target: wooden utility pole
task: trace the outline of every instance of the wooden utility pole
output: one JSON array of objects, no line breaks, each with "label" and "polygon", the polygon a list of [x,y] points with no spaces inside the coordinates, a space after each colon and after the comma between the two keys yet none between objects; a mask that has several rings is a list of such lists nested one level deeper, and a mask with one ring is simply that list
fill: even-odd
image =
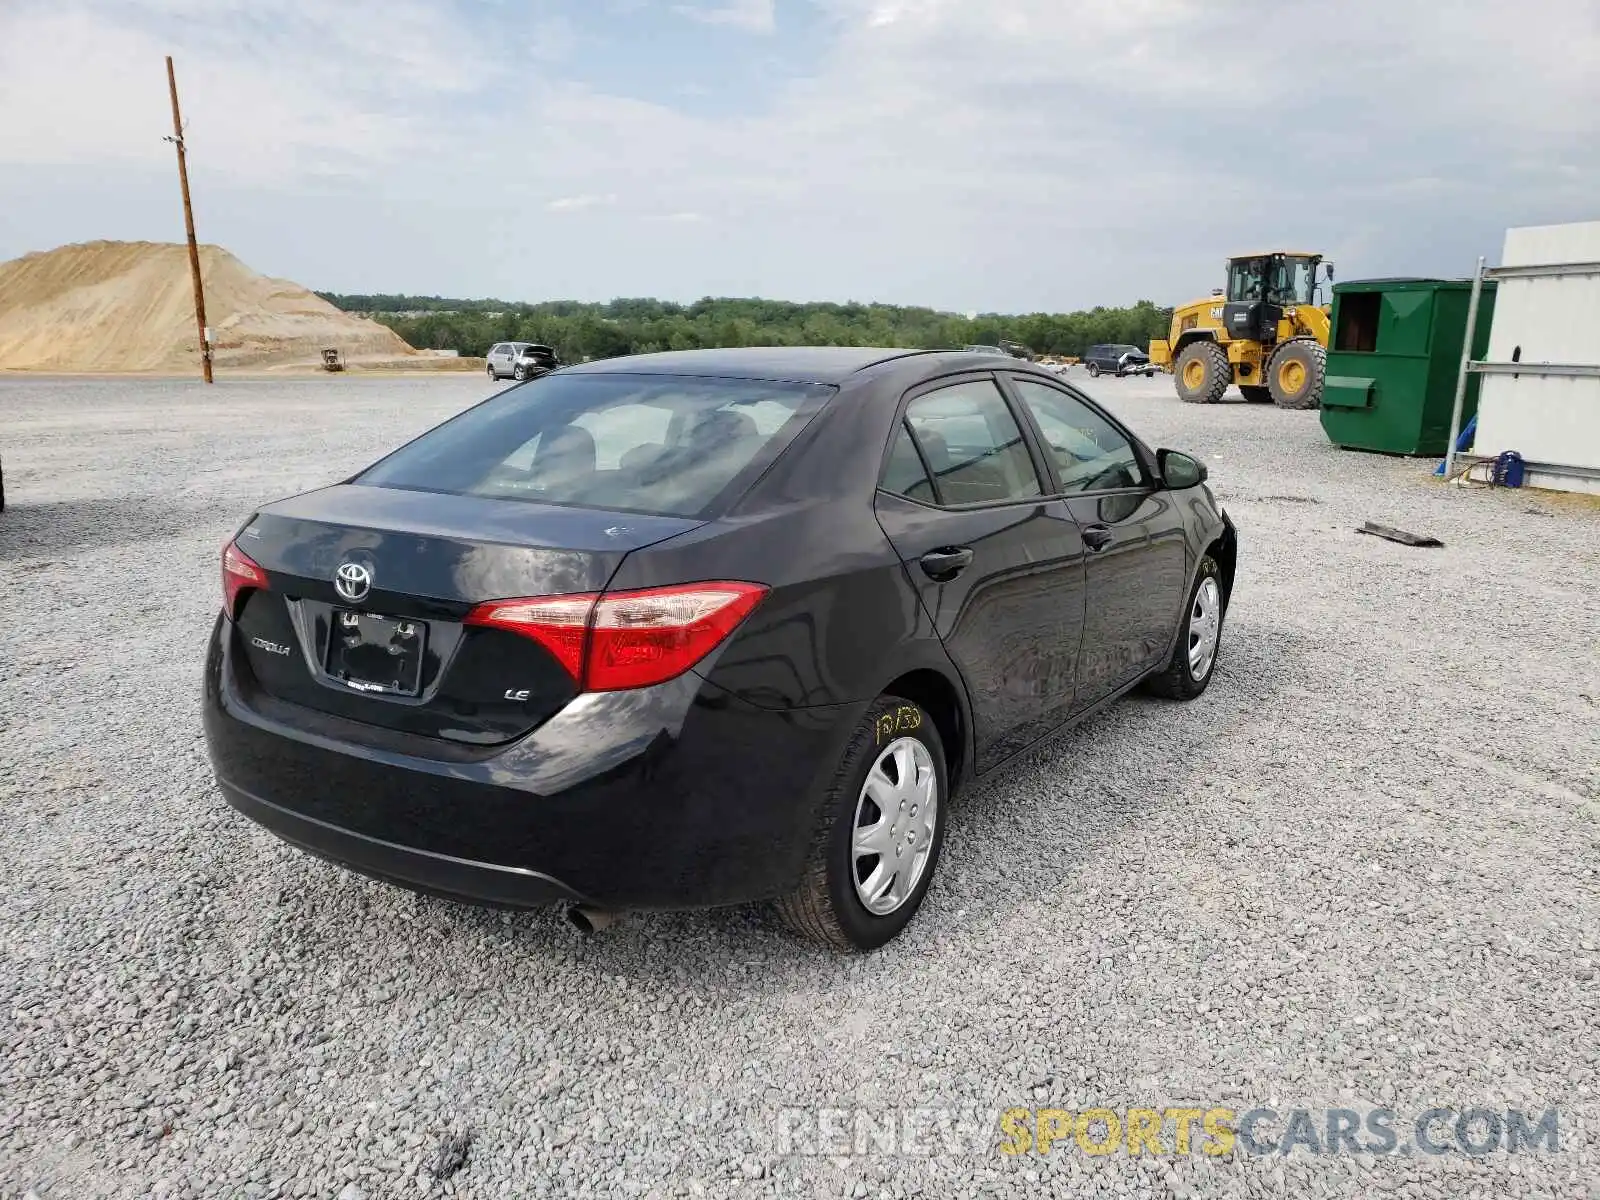
[{"label": "wooden utility pole", "polygon": [[172,56],[166,56],[166,65],[173,120],[174,135],[166,140],[175,143],[193,287],[197,326],[204,382],[213,383],[212,355],[207,326],[202,277],[187,175],[184,137]]}]

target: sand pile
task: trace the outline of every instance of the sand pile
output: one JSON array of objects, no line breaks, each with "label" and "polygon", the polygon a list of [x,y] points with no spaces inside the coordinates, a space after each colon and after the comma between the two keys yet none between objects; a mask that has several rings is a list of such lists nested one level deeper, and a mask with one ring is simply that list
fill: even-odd
[{"label": "sand pile", "polygon": [[[66,246],[0,264],[0,370],[193,372],[198,361],[191,277],[186,247],[180,244],[102,241]],[[219,246],[202,245],[199,253],[216,366],[264,369],[319,362],[323,347],[337,347],[348,362],[392,360],[417,353],[386,326],[342,312],[296,283],[259,276]]]}]

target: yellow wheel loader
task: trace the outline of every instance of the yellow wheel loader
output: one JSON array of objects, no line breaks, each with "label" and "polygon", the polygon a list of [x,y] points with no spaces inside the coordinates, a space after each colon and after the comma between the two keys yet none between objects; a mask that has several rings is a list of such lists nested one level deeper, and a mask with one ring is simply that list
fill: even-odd
[{"label": "yellow wheel loader", "polygon": [[1233,257],[1228,262],[1227,289],[1215,289],[1212,296],[1174,309],[1168,338],[1150,343],[1150,361],[1173,372],[1177,394],[1186,403],[1216,403],[1231,384],[1237,384],[1247,401],[1271,402],[1288,409],[1314,409],[1321,406],[1330,323],[1329,308],[1319,305],[1321,279],[1333,279],[1333,264],[1314,253],[1275,251]]}]

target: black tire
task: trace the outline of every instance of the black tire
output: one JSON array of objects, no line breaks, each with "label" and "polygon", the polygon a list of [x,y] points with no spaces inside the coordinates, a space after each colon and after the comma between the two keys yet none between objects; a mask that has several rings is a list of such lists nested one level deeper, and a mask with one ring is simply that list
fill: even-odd
[{"label": "black tire", "polygon": [[[1296,410],[1320,409],[1325,377],[1326,350],[1313,338],[1299,337],[1283,342],[1269,359],[1267,366],[1267,380],[1273,402],[1281,408]],[[1301,381],[1301,386],[1294,388],[1282,378],[1286,374]],[[1293,370],[1296,365],[1300,368],[1298,373]]]},{"label": "black tire", "polygon": [[1099,366],[1093,362],[1087,363],[1087,372],[1092,377],[1098,377],[1101,372]]},{"label": "black tire", "polygon": [[493,365],[489,363],[486,368],[488,377],[491,382],[497,382],[499,377]]},{"label": "black tire", "polygon": [[[1189,403],[1214,403],[1219,402],[1232,381],[1232,371],[1225,349],[1213,341],[1202,339],[1188,343],[1178,354],[1174,362],[1174,377],[1177,394],[1182,401]],[[1186,375],[1199,377],[1186,382]],[[1190,370],[1191,364],[1200,364],[1195,370]]]},{"label": "black tire", "polygon": [[[1171,658],[1164,669],[1146,680],[1145,687],[1150,693],[1170,699],[1191,700],[1205,691],[1215,673],[1217,661],[1220,657],[1221,637],[1225,623],[1227,603],[1218,565],[1208,554],[1202,560],[1195,580],[1190,590]],[[1209,661],[1198,674],[1192,666],[1190,652],[1196,633],[1195,626],[1198,614],[1198,602],[1202,589],[1209,586],[1216,598],[1216,643]]]},{"label": "black tire", "polygon": [[[917,703],[885,694],[870,707],[851,738],[819,804],[819,822],[798,887],[774,903],[778,916],[791,930],[812,941],[845,952],[874,950],[894,938],[914,917],[936,871],[947,821],[949,794],[946,763],[942,743],[931,717]],[[924,841],[931,846],[919,878],[898,907],[884,916],[873,915],[857,894],[853,845],[858,809],[868,776],[882,752],[903,737],[921,741],[932,761],[936,801],[934,831]]]},{"label": "black tire", "polygon": [[1273,398],[1269,387],[1262,385],[1240,385],[1240,390],[1247,402],[1256,403],[1273,403]]},{"label": "black tire", "polygon": [[513,368],[512,376],[513,380],[520,382],[527,378],[527,371],[525,367],[519,365]]}]

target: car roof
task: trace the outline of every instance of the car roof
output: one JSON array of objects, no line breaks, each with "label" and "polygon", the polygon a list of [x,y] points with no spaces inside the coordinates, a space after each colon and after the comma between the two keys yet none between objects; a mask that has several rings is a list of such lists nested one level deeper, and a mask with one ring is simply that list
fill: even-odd
[{"label": "car roof", "polygon": [[563,374],[633,373],[764,379],[831,384],[838,384],[853,375],[883,363],[909,357],[934,357],[946,352],[964,362],[976,357],[967,351],[925,351],[897,348],[824,347],[744,347],[652,353],[605,359],[564,368]]}]

